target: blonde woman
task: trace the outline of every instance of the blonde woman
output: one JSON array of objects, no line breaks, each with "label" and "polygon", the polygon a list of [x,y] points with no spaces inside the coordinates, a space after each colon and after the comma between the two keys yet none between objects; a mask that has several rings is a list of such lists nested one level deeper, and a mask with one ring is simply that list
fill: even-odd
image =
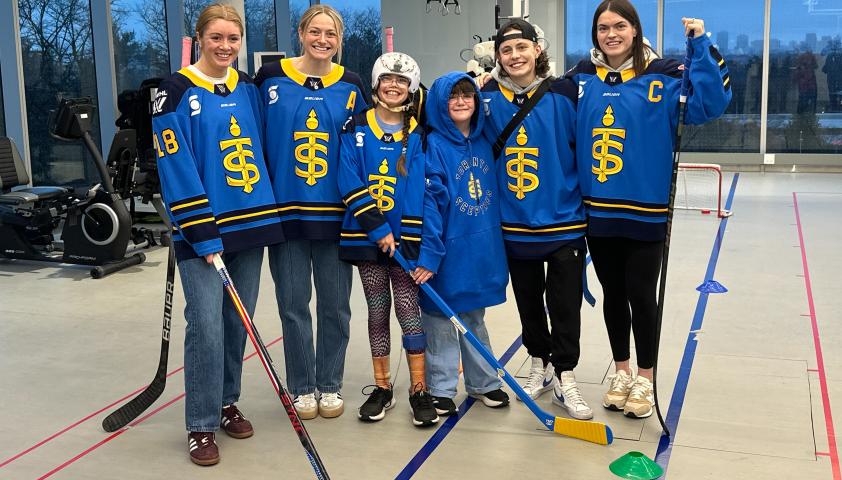
[{"label": "blonde woman", "polygon": [[224,259],[248,311],[253,315],[257,297],[264,246],[282,239],[282,232],[263,155],[259,94],[249,76],[230,67],[240,49],[244,23],[231,6],[215,4],[204,9],[198,18],[196,32],[201,51],[200,59],[162,82],[154,103],[153,128],[163,195],[175,230],[173,238],[186,305],[185,362],[186,422],[190,460],[199,465],[214,465],[220,460],[214,432],[221,428],[234,439],[251,437],[254,429],[234,404],[239,398],[246,333],[236,310],[224,293],[222,284],[212,264],[212,255],[224,252]]},{"label": "blonde woman", "polygon": [[[298,27],[302,55],[263,66],[258,72],[256,80],[265,110],[267,159],[286,241],[269,249],[269,259],[283,328],[287,381],[301,419],[311,419],[318,415],[328,419],[343,414],[344,404],[341,394],[346,349],[349,336],[352,266],[339,260],[339,239],[345,208],[337,183],[340,132],[348,117],[367,108],[360,77],[332,61],[341,57],[343,22],[337,11],[327,5],[314,5],[305,11]],[[311,281],[316,285],[317,336],[315,345],[309,304],[312,294]]]}]

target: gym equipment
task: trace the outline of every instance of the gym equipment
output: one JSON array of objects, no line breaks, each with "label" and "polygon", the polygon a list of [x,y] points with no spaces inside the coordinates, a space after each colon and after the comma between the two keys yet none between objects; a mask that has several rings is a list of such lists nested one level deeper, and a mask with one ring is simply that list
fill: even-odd
[{"label": "gym equipment", "polygon": [[[489,364],[540,421],[546,429],[562,435],[608,446],[613,440],[613,434],[611,428],[602,422],[577,420],[555,416],[543,410],[523,389],[470,330],[466,327],[462,321],[427,282],[420,285],[420,287],[444,314],[462,335]],[[407,273],[411,273],[414,269],[403,256],[399,250],[395,250],[393,258]]]},{"label": "gym equipment", "polygon": [[[105,163],[89,132],[94,109],[90,97],[61,99],[57,110],[50,120],[50,134],[61,141],[73,141],[81,139],[93,158],[101,182],[89,188],[75,189],[53,186],[12,189],[29,183],[29,177],[15,145],[9,138],[0,137],[0,258],[32,260],[93,266],[90,273],[93,278],[101,278],[111,273],[145,261],[144,253],[134,253],[137,249],[149,246],[150,241],[146,234],[136,231],[133,238],[132,220],[123,200],[115,190]],[[125,154],[134,155],[133,131],[121,131],[116,135],[108,159],[119,157]],[[53,232],[61,229],[61,240],[56,240]]]}]

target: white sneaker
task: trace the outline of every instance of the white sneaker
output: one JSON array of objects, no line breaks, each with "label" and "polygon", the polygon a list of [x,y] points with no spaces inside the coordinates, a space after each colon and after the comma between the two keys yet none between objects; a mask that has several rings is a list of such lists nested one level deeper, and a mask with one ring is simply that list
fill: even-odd
[{"label": "white sneaker", "polygon": [[[538,357],[532,357],[531,366],[526,383],[523,387],[524,391],[534,400],[541,396],[545,392],[554,388],[558,381],[554,374],[554,366],[549,362],[545,368],[542,359]],[[520,397],[516,396],[519,401],[522,401]]]},{"label": "white sneaker", "polygon": [[588,420],[593,418],[593,413],[591,409],[583,399],[575,379],[573,371],[565,371],[560,373],[560,381],[555,385],[553,393],[553,403],[562,407],[566,410],[571,417],[581,420]]},{"label": "white sneaker", "polygon": [[344,402],[339,392],[334,392],[332,393],[322,393],[319,401],[318,410],[320,415],[324,418],[332,418],[340,416],[344,411]]},{"label": "white sneaker", "polygon": [[293,401],[293,404],[299,416],[303,420],[307,420],[315,418],[318,412],[318,405],[314,393],[310,393],[296,396]]},{"label": "white sneaker", "polygon": [[626,416],[634,418],[645,418],[651,416],[653,412],[655,404],[653,386],[650,380],[642,376],[638,375],[633,382],[629,395],[623,410]]},{"label": "white sneaker", "polygon": [[627,372],[620,370],[610,377],[609,390],[603,395],[603,406],[607,409],[617,411],[623,410],[632,387],[633,379]]}]

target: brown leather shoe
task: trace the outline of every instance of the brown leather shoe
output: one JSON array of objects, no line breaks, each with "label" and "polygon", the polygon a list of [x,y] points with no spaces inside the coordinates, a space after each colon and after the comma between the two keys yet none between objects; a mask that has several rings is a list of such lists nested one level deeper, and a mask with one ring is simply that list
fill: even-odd
[{"label": "brown leather shoe", "polygon": [[215,436],[213,432],[188,432],[188,447],[191,461],[197,465],[206,466],[214,465],[218,463],[220,458],[218,448],[215,441]]},{"label": "brown leather shoe", "polygon": [[243,415],[234,404],[222,408],[221,419],[221,428],[230,436],[234,438],[241,439],[247,438],[252,436],[254,432],[252,425]]}]

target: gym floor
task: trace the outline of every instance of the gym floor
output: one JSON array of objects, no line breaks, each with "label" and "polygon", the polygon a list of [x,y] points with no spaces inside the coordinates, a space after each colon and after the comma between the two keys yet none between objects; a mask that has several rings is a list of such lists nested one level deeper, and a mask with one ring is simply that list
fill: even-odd
[{"label": "gym floor", "polygon": [[[841,479],[830,401],[842,402],[842,350],[832,347],[842,341],[839,240],[842,236],[842,183],[838,174],[725,174],[723,201],[731,195],[733,215],[725,221],[690,210],[675,213],[658,379],[661,405],[674,436],[664,441],[657,417],[633,421],[599,406],[613,365],[600,309],[583,305],[582,356],[576,375],[597,419],[611,425],[616,440],[606,447],[548,433],[520,401],[501,411],[467,403],[463,389],[456,399],[464,413],[428,430],[411,425],[407,398],[408,372],[401,354],[397,321],[392,322],[392,368],[398,403],[380,423],[364,424],[355,415],[364,398],[359,390],[373,381],[366,328],[366,306],[356,273],[351,303],[353,314],[344,383],[345,414],[335,419],[318,418],[304,423],[333,479],[439,478],[541,478],[610,479],[609,463],[630,451],[640,451],[667,467],[664,479]],[[183,299],[177,286],[167,387],[158,402],[128,428],[108,435],[99,427],[103,417],[151,380],[158,360],[167,251],[147,250],[147,262],[99,280],[90,279],[87,269],[16,261],[0,263],[0,479],[313,478],[312,470],[258,359],[252,356],[245,362],[241,406],[257,433],[244,441],[218,435],[222,461],[215,467],[197,467],[188,460],[183,416]],[[494,351],[512,373],[523,377],[528,354],[517,342],[520,330],[512,294],[507,304],[488,309],[487,321]],[[256,323],[283,375],[281,330],[268,267],[264,265]],[[695,287],[713,278],[728,289],[728,293],[700,294]],[[538,403],[552,414],[564,416],[545,393]],[[599,303],[601,294],[591,267],[588,282]]]}]

